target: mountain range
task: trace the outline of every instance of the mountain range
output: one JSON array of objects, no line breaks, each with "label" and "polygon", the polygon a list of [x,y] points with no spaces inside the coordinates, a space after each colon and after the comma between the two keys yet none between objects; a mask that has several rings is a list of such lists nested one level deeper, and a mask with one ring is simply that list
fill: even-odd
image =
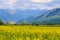
[{"label": "mountain range", "polygon": [[[27,18],[22,21],[24,24],[24,22],[27,23],[40,24],[60,24],[60,8],[54,8],[56,9],[49,10],[45,12],[43,12],[45,13],[38,16],[33,17],[35,16],[31,16]],[[19,22],[19,21],[18,20],[18,22]]]},{"label": "mountain range", "polygon": [[1,19],[4,23],[9,22],[14,22],[18,24],[21,23],[27,23],[31,24],[29,23],[40,24],[44,24],[42,23],[47,24],[60,24],[60,8],[53,8],[55,9],[47,10],[38,10],[40,9],[34,10],[30,9],[24,10],[17,9],[13,11],[10,10],[12,9],[0,9],[0,21]]},{"label": "mountain range", "polygon": [[40,16],[42,12],[43,15],[43,13],[47,11],[48,10],[38,10],[40,9],[36,10],[30,10],[32,9],[23,10],[17,9],[13,11],[12,11],[9,9],[0,9],[0,18],[4,23],[7,22],[16,22],[20,20],[25,19],[31,16],[38,16],[38,13]]}]

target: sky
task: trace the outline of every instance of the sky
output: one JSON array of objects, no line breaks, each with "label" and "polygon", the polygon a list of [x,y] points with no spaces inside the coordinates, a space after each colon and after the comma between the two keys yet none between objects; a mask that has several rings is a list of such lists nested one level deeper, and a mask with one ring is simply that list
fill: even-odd
[{"label": "sky", "polygon": [[55,8],[60,8],[60,0],[0,0],[0,9],[13,9],[11,10],[19,9],[23,10],[30,9],[36,10],[37,9],[42,9],[40,10],[48,9],[49,10]]}]

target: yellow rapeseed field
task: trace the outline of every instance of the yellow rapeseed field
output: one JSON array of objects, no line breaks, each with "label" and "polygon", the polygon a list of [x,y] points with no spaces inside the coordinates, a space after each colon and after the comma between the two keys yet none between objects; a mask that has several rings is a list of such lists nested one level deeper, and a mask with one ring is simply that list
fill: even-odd
[{"label": "yellow rapeseed field", "polygon": [[51,25],[53,26],[49,25],[51,26],[47,25],[43,25],[37,26],[27,25],[23,26],[19,25],[20,26],[14,25],[6,25],[8,26],[3,25],[1,26],[0,27],[0,40],[60,40],[60,26],[59,28],[60,25]]}]

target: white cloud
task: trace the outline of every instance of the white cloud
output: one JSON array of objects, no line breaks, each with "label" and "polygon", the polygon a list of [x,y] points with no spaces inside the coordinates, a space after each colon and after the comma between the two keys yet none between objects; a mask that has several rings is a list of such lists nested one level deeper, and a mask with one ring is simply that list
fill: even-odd
[{"label": "white cloud", "polygon": [[42,3],[48,3],[53,1],[51,0],[30,0],[31,2]]},{"label": "white cloud", "polygon": [[[14,10],[14,9],[21,9],[21,10],[26,10],[26,9],[33,9],[33,10],[36,10],[36,9],[50,9],[55,7],[60,7],[60,4],[58,3],[57,5],[57,2],[56,1],[58,1],[56,0],[56,1],[55,0],[0,0],[0,10],[1,8],[4,9],[5,8],[11,9]],[[14,11],[11,12],[12,15]],[[54,3],[51,2],[55,1]],[[59,5],[58,5],[59,4]],[[53,7],[52,6],[53,6]]]},{"label": "white cloud", "polygon": [[14,5],[14,3],[18,0],[8,0],[9,5]]},{"label": "white cloud", "polygon": [[13,8],[15,4],[17,1],[18,0],[0,0],[0,8]]}]

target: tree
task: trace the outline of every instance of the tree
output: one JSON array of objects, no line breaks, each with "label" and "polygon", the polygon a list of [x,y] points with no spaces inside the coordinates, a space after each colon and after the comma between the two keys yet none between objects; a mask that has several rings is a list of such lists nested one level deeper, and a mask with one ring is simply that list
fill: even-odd
[{"label": "tree", "polygon": [[0,25],[1,25],[5,24],[1,21],[3,20],[0,20]]}]

